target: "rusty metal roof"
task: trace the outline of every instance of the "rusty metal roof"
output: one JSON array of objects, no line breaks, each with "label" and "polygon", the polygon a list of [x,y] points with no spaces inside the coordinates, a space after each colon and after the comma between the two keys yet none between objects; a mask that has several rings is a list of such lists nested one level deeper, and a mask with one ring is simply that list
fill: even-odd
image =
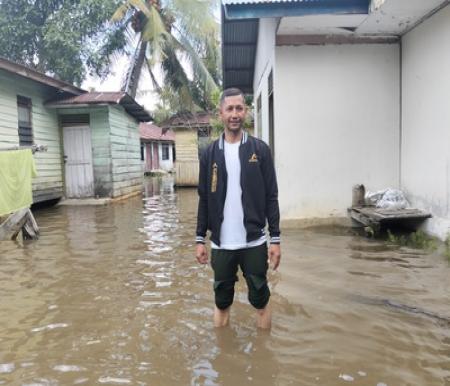
[{"label": "rusty metal roof", "polygon": [[130,96],[124,92],[89,92],[84,94],[59,100],[46,102],[46,105],[50,107],[80,107],[80,105],[88,105],[97,104],[101,105],[110,104],[117,104],[123,106],[126,111],[137,120],[140,122],[147,122],[153,119],[150,114]]},{"label": "rusty metal roof", "polygon": [[167,141],[174,142],[175,140],[175,133],[171,129],[165,130],[158,126],[154,124],[150,123],[141,123],[139,126],[140,136],[141,140],[163,141]]},{"label": "rusty metal roof", "polygon": [[212,117],[212,113],[206,112],[197,112],[193,113],[189,112],[182,112],[172,116],[172,117],[165,121],[160,124],[163,129],[170,128],[194,128],[205,127],[210,126],[210,121]]},{"label": "rusty metal roof", "polygon": [[30,68],[20,64],[15,63],[6,59],[0,57],[0,69],[7,71],[14,74],[34,81],[57,89],[74,95],[78,95],[86,92],[86,91],[71,84],[54,78],[46,75],[42,73]]}]

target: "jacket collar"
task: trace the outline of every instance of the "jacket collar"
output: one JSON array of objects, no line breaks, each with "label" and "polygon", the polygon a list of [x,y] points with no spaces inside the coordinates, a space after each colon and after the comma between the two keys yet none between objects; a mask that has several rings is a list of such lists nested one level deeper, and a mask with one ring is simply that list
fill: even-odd
[{"label": "jacket collar", "polygon": [[[242,145],[243,144],[247,142],[248,138],[248,133],[244,130],[243,129],[243,133],[240,144]],[[224,148],[224,133],[222,133],[219,139],[219,149],[223,150]]]}]

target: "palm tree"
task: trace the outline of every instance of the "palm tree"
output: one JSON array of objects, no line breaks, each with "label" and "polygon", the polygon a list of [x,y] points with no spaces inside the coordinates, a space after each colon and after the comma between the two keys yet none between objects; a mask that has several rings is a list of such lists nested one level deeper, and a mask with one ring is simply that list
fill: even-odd
[{"label": "palm tree", "polygon": [[[123,87],[125,91],[135,98],[138,84],[144,68],[148,70],[155,89],[164,101],[177,109],[193,110],[196,106],[206,110],[212,107],[211,95],[217,92],[220,79],[219,71],[220,65],[218,34],[219,28],[213,14],[214,7],[218,5],[216,0],[124,0],[112,17],[117,26],[130,26],[137,36],[137,42],[135,52],[132,58]],[[158,77],[154,74],[158,68],[162,74],[162,83],[158,82]]]}]

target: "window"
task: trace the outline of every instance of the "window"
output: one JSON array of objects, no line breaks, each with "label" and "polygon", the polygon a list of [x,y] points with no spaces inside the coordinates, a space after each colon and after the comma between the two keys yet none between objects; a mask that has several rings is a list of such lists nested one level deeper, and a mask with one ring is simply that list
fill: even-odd
[{"label": "window", "polygon": [[144,144],[141,143],[140,150],[141,157],[141,161],[144,161]]},{"label": "window", "polygon": [[31,114],[32,112],[32,108],[31,99],[21,96],[17,96],[18,121],[19,146],[29,146],[33,145],[32,120]]},{"label": "window", "polygon": [[169,145],[165,143],[163,144],[162,145],[162,160],[169,160]]}]

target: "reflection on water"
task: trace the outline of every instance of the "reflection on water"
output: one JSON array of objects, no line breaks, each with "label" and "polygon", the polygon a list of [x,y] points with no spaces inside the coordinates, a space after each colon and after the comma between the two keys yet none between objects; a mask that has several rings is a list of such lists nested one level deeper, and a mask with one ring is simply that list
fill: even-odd
[{"label": "reflection on water", "polygon": [[0,384],[27,385],[311,385],[450,385],[449,266],[441,257],[362,238],[343,228],[291,229],[283,231],[283,259],[279,272],[269,274],[274,312],[273,328],[270,333],[259,332],[254,325],[254,313],[248,303],[244,280],[238,282],[230,329],[215,330],[212,323],[213,292],[211,268],[196,264],[193,254],[197,198],[195,189],[174,190],[171,179],[152,179],[146,181],[143,196],[106,206],[90,207],[56,207],[35,213],[41,229],[41,238],[33,243],[2,242],[0,248]]}]

